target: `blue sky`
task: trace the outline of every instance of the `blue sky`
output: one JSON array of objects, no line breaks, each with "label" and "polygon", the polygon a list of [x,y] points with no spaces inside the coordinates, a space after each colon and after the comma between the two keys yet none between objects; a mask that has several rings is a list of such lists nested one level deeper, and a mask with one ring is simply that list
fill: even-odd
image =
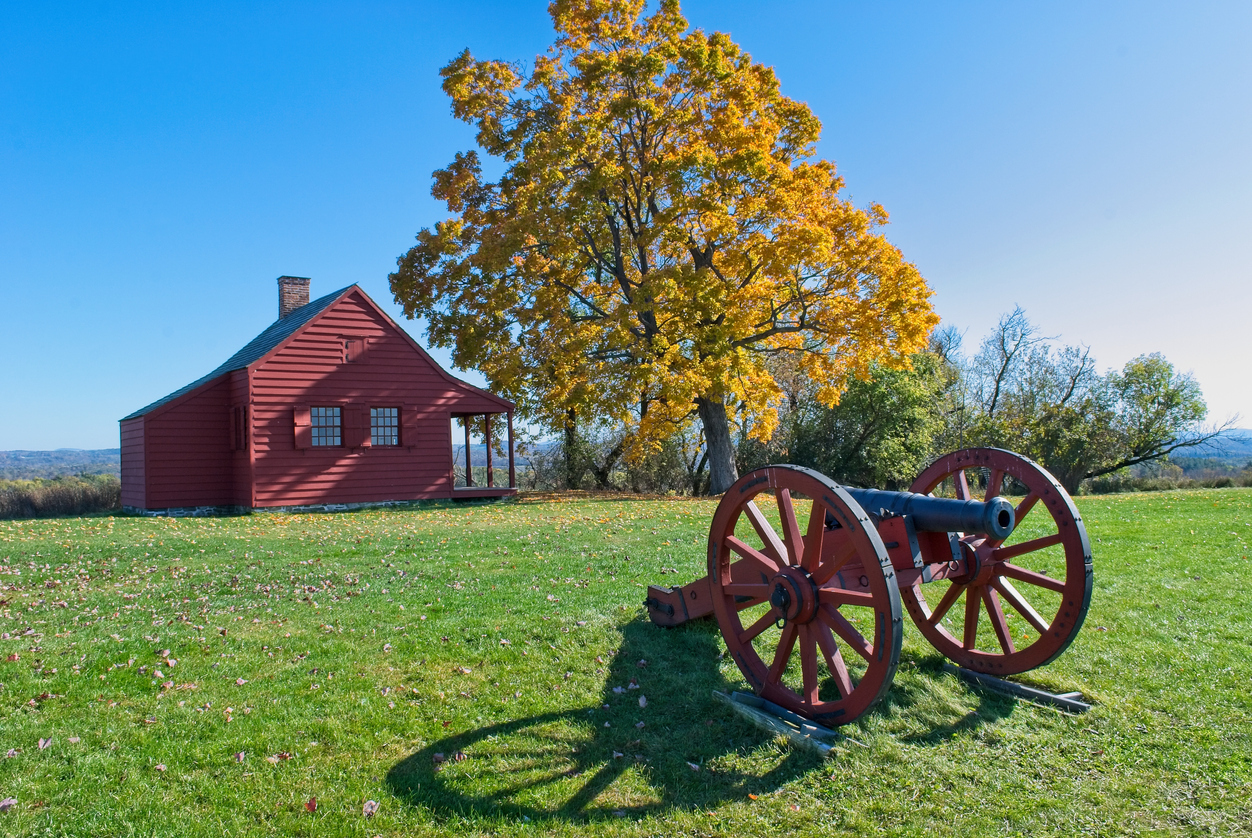
[{"label": "blue sky", "polygon": [[[0,10],[0,325],[8,355],[0,370],[0,449],[117,447],[118,418],[208,372],[273,320],[279,274],[311,276],[314,296],[356,282],[399,319],[386,278],[418,229],[443,217],[429,193],[430,173],[473,144],[469,129],[451,119],[437,70],[464,47],[481,57],[529,60],[552,40],[544,2],[508,3],[299,3],[5,4]],[[775,67],[786,94],[808,103],[825,124],[820,154],[837,162],[855,203],[880,202],[893,216],[887,234],[930,281],[942,319],[964,330],[971,350],[1001,314],[1020,304],[1046,334],[1090,345],[1101,367],[1118,367],[1139,353],[1158,351],[1198,378],[1216,421],[1238,412],[1252,423],[1252,371],[1247,330],[1252,298],[1252,3],[1009,3],[687,2],[682,7],[695,27],[729,32],[757,60]]]}]

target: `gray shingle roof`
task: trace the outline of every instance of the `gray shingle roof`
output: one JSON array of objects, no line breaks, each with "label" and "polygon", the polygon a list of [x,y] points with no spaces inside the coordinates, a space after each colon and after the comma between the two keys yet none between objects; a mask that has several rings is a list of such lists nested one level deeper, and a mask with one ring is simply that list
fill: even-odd
[{"label": "gray shingle roof", "polygon": [[348,286],[311,302],[276,321],[221,365],[207,375],[124,417],[124,421],[144,415],[165,404],[229,372],[242,369],[263,357],[337,300],[353,286]]}]

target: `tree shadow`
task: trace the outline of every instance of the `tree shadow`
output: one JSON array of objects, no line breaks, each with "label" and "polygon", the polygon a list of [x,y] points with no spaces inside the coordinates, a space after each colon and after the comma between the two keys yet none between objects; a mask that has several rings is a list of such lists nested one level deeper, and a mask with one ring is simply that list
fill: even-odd
[{"label": "tree shadow", "polygon": [[[673,809],[712,808],[725,801],[770,792],[822,765],[820,756],[784,747],[769,756],[773,766],[761,774],[758,749],[771,746],[774,737],[729,712],[711,696],[713,690],[726,691],[740,687],[721,676],[718,627],[711,620],[663,630],[642,619],[623,625],[621,646],[609,661],[601,703],[491,724],[433,742],[394,765],[385,779],[398,799],[441,818],[461,817],[577,821],[640,816]],[[647,708],[639,707],[640,696],[647,696]],[[626,689],[634,678],[640,688]]]}]

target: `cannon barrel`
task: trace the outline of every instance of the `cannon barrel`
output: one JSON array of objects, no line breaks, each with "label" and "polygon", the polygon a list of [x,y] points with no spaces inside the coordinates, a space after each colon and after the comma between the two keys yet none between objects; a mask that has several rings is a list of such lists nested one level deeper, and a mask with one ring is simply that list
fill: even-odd
[{"label": "cannon barrel", "polygon": [[850,488],[844,488],[867,513],[878,515],[884,510],[897,515],[910,516],[916,531],[982,533],[999,540],[1009,537],[1015,524],[1015,507],[1003,497],[995,497],[988,501],[964,500],[935,497],[919,493]]}]

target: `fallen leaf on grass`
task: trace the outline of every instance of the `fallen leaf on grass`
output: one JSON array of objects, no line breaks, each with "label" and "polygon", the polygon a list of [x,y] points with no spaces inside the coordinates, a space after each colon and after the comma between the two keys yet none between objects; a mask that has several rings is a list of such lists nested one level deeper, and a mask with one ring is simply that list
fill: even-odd
[{"label": "fallen leaf on grass", "polygon": [[637,666],[640,668],[644,668],[648,666],[648,661],[644,659],[638,660]]},{"label": "fallen leaf on grass", "polygon": [[154,769],[160,772],[165,772],[168,768],[163,764],[157,764]]},{"label": "fallen leaf on grass", "polygon": [[38,749],[42,751],[48,747],[52,742],[52,738],[42,738],[38,740]]},{"label": "fallen leaf on grass", "polygon": [[235,757],[236,762],[241,763],[245,761],[246,753],[242,751],[234,754],[234,759]]},{"label": "fallen leaf on grass", "polygon": [[237,678],[235,682],[237,686],[242,686],[247,683],[247,680],[242,678]]},{"label": "fallen leaf on grass", "polygon": [[645,723],[642,721],[640,721],[636,723],[635,727],[638,729],[642,729],[645,727]]},{"label": "fallen leaf on grass", "polygon": [[626,691],[624,687],[616,686],[611,689],[614,694],[622,694]]},{"label": "fallen leaf on grass", "polygon": [[612,753],[612,757],[615,759],[620,759],[624,757],[623,753],[614,751]]},{"label": "fallen leaf on grass", "polygon": [[758,799],[758,795],[749,793],[748,795],[749,799],[755,800]]},{"label": "fallen leaf on grass", "polygon": [[690,769],[697,772],[701,770],[701,768],[699,764],[688,761],[687,764]]},{"label": "fallen leaf on grass", "polygon": [[639,689],[638,679],[632,678],[625,689],[630,690]]},{"label": "fallen leaf on grass", "polygon": [[17,799],[10,797],[0,800],[0,812],[6,812],[17,804]]},{"label": "fallen leaf on grass", "polygon": [[72,736],[67,739],[68,742],[72,744],[76,744],[81,741],[80,737]]},{"label": "fallen leaf on grass", "polygon": [[369,800],[364,803],[362,811],[364,816],[367,818],[371,818],[379,810],[379,803],[373,800]]},{"label": "fallen leaf on grass", "polygon": [[12,653],[7,656],[6,661],[10,662],[20,661],[20,655],[16,653]]},{"label": "fallen leaf on grass", "polygon": [[21,751],[21,749],[11,748],[6,753],[6,758],[15,758]]},{"label": "fallen leaf on grass", "polygon": [[638,702],[641,709],[647,707],[647,701],[646,696],[641,695]]},{"label": "fallen leaf on grass", "polygon": [[311,813],[316,812],[317,808],[317,801],[316,796],[312,797],[304,804],[307,811]]}]

